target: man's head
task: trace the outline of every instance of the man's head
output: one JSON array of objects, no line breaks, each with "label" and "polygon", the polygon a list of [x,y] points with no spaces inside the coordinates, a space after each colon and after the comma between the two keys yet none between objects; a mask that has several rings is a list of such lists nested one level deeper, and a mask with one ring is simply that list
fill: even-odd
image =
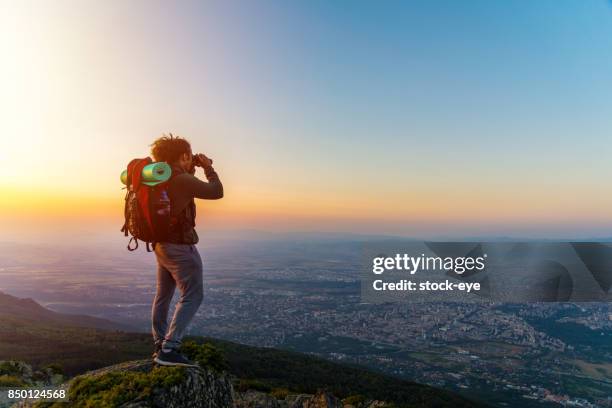
[{"label": "man's head", "polygon": [[162,161],[172,165],[178,166],[182,168],[186,171],[190,171],[192,167],[193,156],[190,144],[186,139],[174,136],[170,133],[168,135],[164,135],[156,140],[151,145],[151,153],[155,161],[159,162]]}]

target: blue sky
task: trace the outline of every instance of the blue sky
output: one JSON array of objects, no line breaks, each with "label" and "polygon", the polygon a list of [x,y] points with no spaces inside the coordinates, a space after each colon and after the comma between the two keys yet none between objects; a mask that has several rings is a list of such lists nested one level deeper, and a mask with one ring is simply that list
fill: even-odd
[{"label": "blue sky", "polygon": [[[346,1],[124,2],[62,1],[40,5],[35,2],[4,5],[2,43],[11,57],[0,71],[6,127],[14,137],[1,142],[4,183],[15,203],[4,217],[18,224],[18,216],[11,213],[33,191],[41,192],[35,179],[42,173],[56,184],[45,193],[63,208],[57,191],[74,191],[74,180],[61,176],[77,166],[80,199],[98,202],[96,216],[115,218],[117,203],[116,173],[134,156],[148,154],[148,144],[162,132],[172,131],[191,140],[195,149],[212,155],[226,185],[226,199],[205,207],[210,224],[218,227],[394,233],[422,236],[436,234],[606,235],[612,226],[612,196],[606,186],[611,172],[612,52],[612,10],[608,1]],[[96,184],[88,182],[87,176],[101,167],[115,170]],[[45,212],[33,204],[28,210],[56,220],[73,210]],[[25,171],[18,166],[24,153],[37,159]]]}]

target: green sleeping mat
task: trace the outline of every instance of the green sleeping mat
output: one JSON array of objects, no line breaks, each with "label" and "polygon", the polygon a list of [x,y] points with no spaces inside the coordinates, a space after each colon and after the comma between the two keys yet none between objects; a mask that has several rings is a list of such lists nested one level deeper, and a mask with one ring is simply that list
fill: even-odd
[{"label": "green sleeping mat", "polygon": [[[168,180],[170,177],[172,172],[171,168],[167,163],[163,162],[156,162],[145,166],[142,171],[142,183],[149,186],[153,186]],[[122,183],[125,184],[127,183],[127,170],[124,170],[121,174],[120,178]]]}]

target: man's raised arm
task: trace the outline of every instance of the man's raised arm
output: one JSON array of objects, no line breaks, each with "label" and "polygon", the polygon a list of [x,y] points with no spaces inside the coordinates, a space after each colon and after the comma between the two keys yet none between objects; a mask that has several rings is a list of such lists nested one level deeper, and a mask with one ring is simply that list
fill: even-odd
[{"label": "man's raised arm", "polygon": [[203,167],[208,182],[203,181],[192,175],[186,177],[181,181],[185,183],[185,187],[195,198],[204,199],[219,199],[223,197],[223,186],[218,175],[211,164],[210,166]]}]

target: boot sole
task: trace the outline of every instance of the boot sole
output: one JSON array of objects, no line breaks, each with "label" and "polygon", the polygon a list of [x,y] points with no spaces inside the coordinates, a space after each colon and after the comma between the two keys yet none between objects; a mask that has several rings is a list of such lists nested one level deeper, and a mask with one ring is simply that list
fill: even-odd
[{"label": "boot sole", "polygon": [[192,364],[183,363],[175,362],[170,362],[162,360],[156,357],[155,356],[154,360],[157,364],[165,366],[174,366],[193,367],[199,367],[198,365]]}]

